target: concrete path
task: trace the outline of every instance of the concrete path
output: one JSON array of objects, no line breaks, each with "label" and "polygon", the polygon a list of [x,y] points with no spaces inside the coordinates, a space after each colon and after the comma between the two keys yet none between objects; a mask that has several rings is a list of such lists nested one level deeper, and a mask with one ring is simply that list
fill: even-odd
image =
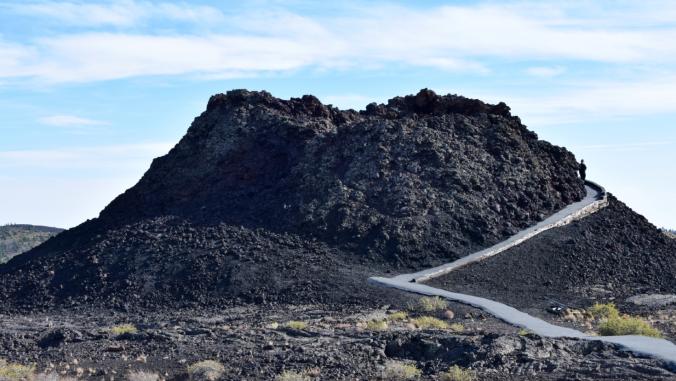
[{"label": "concrete path", "polygon": [[429,296],[437,296],[477,307],[510,324],[527,329],[543,337],[566,337],[602,341],[617,344],[626,350],[662,359],[676,366],[676,345],[666,340],[634,335],[624,336],[590,336],[574,329],[554,325],[504,304],[489,299],[447,291],[419,283],[450,272],[462,266],[490,257],[506,250],[542,232],[555,227],[562,226],[593,213],[607,205],[605,190],[600,186],[592,182],[586,182],[587,196],[582,200],[570,205],[537,224],[491,247],[446,264],[414,273],[398,275],[392,278],[372,277],[369,282],[378,285]]}]

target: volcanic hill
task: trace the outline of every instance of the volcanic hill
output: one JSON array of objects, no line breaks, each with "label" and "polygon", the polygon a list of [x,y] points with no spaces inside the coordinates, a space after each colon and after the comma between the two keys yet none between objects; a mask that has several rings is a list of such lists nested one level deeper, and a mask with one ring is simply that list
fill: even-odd
[{"label": "volcanic hill", "polygon": [[389,100],[387,104],[369,104],[364,111],[338,110],[309,95],[284,101],[264,92],[235,90],[211,97],[204,113],[195,119],[185,136],[167,155],[156,159],[138,183],[111,202],[98,217],[64,233],[0,267],[0,298],[8,301],[4,308],[105,303],[116,305],[165,305],[279,301],[343,303],[365,302],[378,292],[364,291],[367,276],[407,268],[419,268],[451,260],[499,241],[583,196],[585,188],[576,173],[577,163],[571,152],[541,140],[524,126],[504,103],[493,105],[455,95],[440,96],[429,90]]}]

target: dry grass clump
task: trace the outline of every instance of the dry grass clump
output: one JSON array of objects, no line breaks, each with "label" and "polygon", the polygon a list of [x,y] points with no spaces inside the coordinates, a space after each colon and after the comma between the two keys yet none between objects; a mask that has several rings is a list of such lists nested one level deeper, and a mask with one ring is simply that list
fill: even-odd
[{"label": "dry grass clump", "polygon": [[77,381],[77,378],[68,376],[60,375],[54,372],[50,372],[52,373],[40,373],[34,376],[31,380],[32,381]]},{"label": "dry grass clump", "polygon": [[444,321],[434,317],[427,316],[417,317],[418,318],[411,319],[411,323],[417,328],[422,329],[447,329],[450,327],[448,323]]},{"label": "dry grass clump", "polygon": [[220,363],[216,361],[212,360],[205,360],[193,364],[189,366],[187,370],[191,380],[196,381],[214,381],[218,380],[222,376],[225,371],[224,366]]},{"label": "dry grass clump", "polygon": [[633,317],[625,315],[626,316],[621,316],[610,318],[603,322],[599,326],[599,334],[606,336],[631,335],[640,335],[660,338],[662,335],[660,331],[652,326],[646,321],[638,317]]},{"label": "dry grass clump", "polygon": [[376,319],[372,320],[371,320],[366,323],[366,327],[368,330],[377,331],[383,331],[388,329],[389,327],[387,320],[383,320]]},{"label": "dry grass clump", "polygon": [[408,316],[407,312],[403,311],[400,311],[389,314],[387,317],[387,320],[394,321],[402,321],[407,319],[409,317]]},{"label": "dry grass clump", "polygon": [[413,380],[418,379],[421,375],[421,371],[414,365],[395,361],[387,363],[382,373],[381,377],[383,380],[394,381],[398,381]]},{"label": "dry grass clump", "polygon": [[285,323],[285,327],[297,330],[302,330],[306,329],[308,325],[306,322],[300,321],[289,321]]},{"label": "dry grass clump", "polygon": [[35,365],[23,365],[19,364],[9,363],[2,359],[0,359],[0,380],[20,381],[21,380],[30,380],[34,377],[35,369]]},{"label": "dry grass clump", "polygon": [[468,369],[462,368],[456,365],[450,367],[448,371],[440,374],[438,379],[441,381],[472,381],[476,380],[476,376],[475,372]]},{"label": "dry grass clump", "polygon": [[110,332],[115,335],[130,334],[137,333],[138,329],[132,324],[120,324],[122,325],[117,325],[110,328]]},{"label": "dry grass clump", "polygon": [[275,379],[275,381],[311,381],[312,378],[306,373],[305,372],[289,371],[284,371],[284,372],[278,375]]},{"label": "dry grass clump", "polygon": [[662,232],[668,237],[672,239],[676,239],[676,230],[662,229]]},{"label": "dry grass clump", "polygon": [[444,299],[437,296],[431,297],[421,297],[415,305],[409,307],[411,310],[423,312],[432,312],[441,310],[445,310],[448,306],[448,302]]},{"label": "dry grass clump", "polygon": [[465,326],[459,323],[454,323],[449,325],[448,329],[455,332],[461,332],[465,330]]},{"label": "dry grass clump", "polygon": [[160,380],[160,376],[156,373],[145,371],[140,370],[138,371],[132,371],[127,374],[127,381],[158,381]]}]

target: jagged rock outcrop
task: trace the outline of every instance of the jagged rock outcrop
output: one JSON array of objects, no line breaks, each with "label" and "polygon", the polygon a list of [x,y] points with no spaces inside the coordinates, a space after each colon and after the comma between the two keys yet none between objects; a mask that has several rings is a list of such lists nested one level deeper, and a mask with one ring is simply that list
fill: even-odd
[{"label": "jagged rock outcrop", "polygon": [[[495,242],[584,196],[584,188],[576,173],[577,164],[572,153],[541,140],[513,116],[505,104],[492,105],[454,95],[440,96],[426,89],[416,95],[391,99],[387,104],[369,104],[364,111],[343,111],[323,104],[312,95],[281,101],[268,93],[237,90],[211,97],[205,112],[195,120],[185,136],[168,154],[155,160],[140,182],[115,199],[99,216],[0,268],[0,293],[12,300],[27,292],[46,303],[63,299],[77,301],[83,297],[138,294],[138,299],[149,300],[199,299],[211,295],[249,300],[277,299],[284,288],[265,275],[270,274],[284,278],[285,272],[279,268],[301,268],[284,281],[300,294],[324,287],[316,299],[323,300],[336,296],[327,285],[353,284],[362,272],[333,271],[355,263],[374,272],[398,266],[423,266],[454,258]],[[253,262],[260,271],[250,274],[241,287],[236,285],[237,274],[246,274]],[[310,257],[317,261],[315,268],[306,264]],[[189,280],[192,290],[180,286]]]}]

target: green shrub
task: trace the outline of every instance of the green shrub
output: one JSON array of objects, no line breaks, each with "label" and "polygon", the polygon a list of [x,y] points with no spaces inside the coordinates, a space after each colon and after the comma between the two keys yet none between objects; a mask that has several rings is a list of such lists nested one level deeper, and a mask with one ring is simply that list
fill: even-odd
[{"label": "green shrub", "polygon": [[401,362],[392,361],[386,364],[384,371],[383,369],[382,378],[383,380],[394,381],[398,381],[413,380],[418,379],[421,375],[421,371],[414,365]]},{"label": "green shrub", "polygon": [[521,336],[527,336],[529,333],[530,332],[526,329],[522,328],[518,331],[518,335]]},{"label": "green shrub", "polygon": [[191,380],[196,381],[214,381],[218,380],[222,376],[225,371],[224,366],[220,363],[216,361],[212,360],[205,360],[193,364],[189,366],[187,370]]},{"label": "green shrub", "polygon": [[8,363],[4,360],[0,359],[0,380],[7,380],[11,381],[28,380],[33,378],[35,371],[35,365],[24,365],[18,364]]},{"label": "green shrub", "polygon": [[114,334],[115,335],[120,335],[128,333],[130,334],[137,333],[138,329],[132,324],[124,324],[120,325],[114,326],[110,328],[110,332]]},{"label": "green shrub", "polygon": [[450,367],[448,371],[443,373],[439,375],[439,381],[472,381],[476,380],[476,374],[472,370],[464,369],[456,365]]},{"label": "green shrub", "polygon": [[285,327],[297,330],[303,330],[307,328],[307,323],[302,321],[288,321],[285,325]]},{"label": "green shrub", "polygon": [[446,322],[437,318],[428,316],[423,316],[417,318],[411,319],[411,323],[418,328],[423,329],[448,329],[450,325]]},{"label": "green shrub", "polygon": [[662,337],[661,332],[642,319],[637,317],[625,316],[612,317],[603,322],[599,326],[599,334],[606,336],[631,335],[638,335],[654,337]]},{"label": "green shrub", "polygon": [[375,320],[371,320],[366,323],[366,328],[369,330],[376,331],[380,331],[387,330],[389,327],[388,322],[385,320],[381,320],[373,319]]},{"label": "green shrub", "polygon": [[423,297],[418,300],[417,304],[411,307],[412,310],[424,312],[430,312],[442,310],[446,309],[448,306],[448,302],[444,299],[437,296],[431,297]]},{"label": "green shrub", "polygon": [[596,303],[587,310],[594,318],[604,319],[603,318],[607,319],[619,317],[619,311],[614,303]]}]

